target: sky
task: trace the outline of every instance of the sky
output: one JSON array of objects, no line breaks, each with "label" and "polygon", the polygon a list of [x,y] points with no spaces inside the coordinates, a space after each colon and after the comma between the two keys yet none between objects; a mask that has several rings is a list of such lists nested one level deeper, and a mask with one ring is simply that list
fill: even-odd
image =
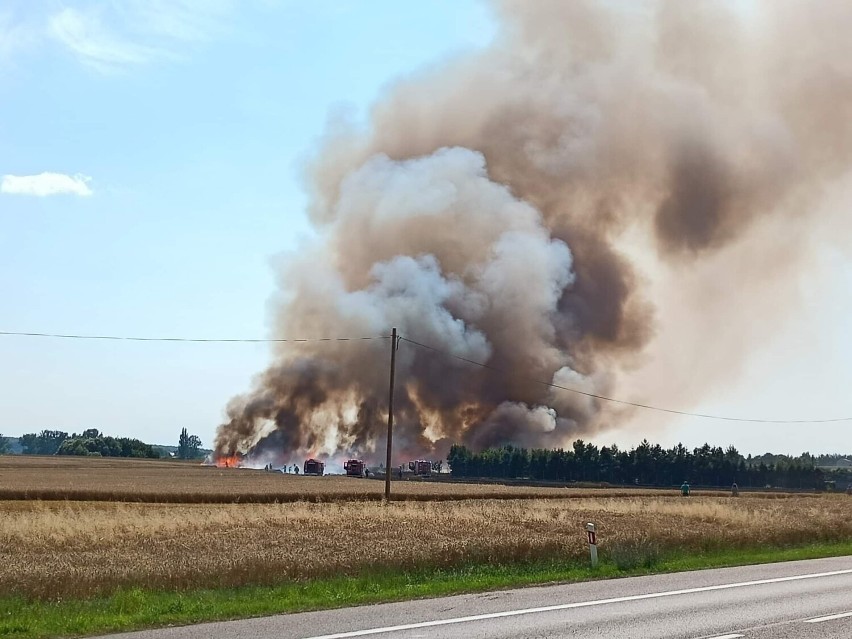
[{"label": "sky", "polygon": [[[486,4],[470,0],[436,0],[426,3],[401,3],[390,0],[246,0],[127,0],[112,2],[4,0],[0,8],[0,321],[1,331],[206,338],[270,338],[275,255],[297,249],[310,234],[301,170],[329,123],[339,116],[364,121],[370,106],[392,82],[443,60],[486,45],[496,29]],[[0,433],[13,436],[48,428],[80,432],[88,427],[159,444],[175,444],[184,426],[209,446],[229,398],[248,389],[252,379],[270,361],[268,345],[92,341],[0,336]],[[852,417],[852,337],[850,333],[852,267],[847,252],[826,251],[805,287],[806,309],[751,356],[724,394],[705,398],[700,405],[670,407],[689,411],[781,419]],[[661,418],[658,430],[618,429],[595,438],[596,443],[636,444],[644,436],[667,445],[734,444],[743,452],[852,452],[852,421],[814,427],[722,423],[690,418]],[[665,407],[665,396],[646,400]]]}]

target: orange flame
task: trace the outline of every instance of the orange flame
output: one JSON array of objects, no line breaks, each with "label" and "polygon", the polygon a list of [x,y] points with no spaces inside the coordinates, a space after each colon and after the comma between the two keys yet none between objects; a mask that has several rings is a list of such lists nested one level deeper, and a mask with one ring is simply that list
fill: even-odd
[{"label": "orange flame", "polygon": [[216,458],[215,462],[216,468],[237,468],[241,466],[241,456],[236,454],[229,456],[221,456]]}]

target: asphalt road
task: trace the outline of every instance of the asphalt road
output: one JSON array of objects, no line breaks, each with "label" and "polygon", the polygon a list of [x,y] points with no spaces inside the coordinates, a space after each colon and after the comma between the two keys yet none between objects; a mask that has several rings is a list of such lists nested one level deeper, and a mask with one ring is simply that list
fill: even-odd
[{"label": "asphalt road", "polygon": [[852,639],[852,556],[847,557],[711,570],[522,589],[236,621],[115,635],[124,639],[189,639],[212,637],[227,639],[342,639],[362,637],[388,638],[517,639],[574,638],[595,639],[811,639]]}]

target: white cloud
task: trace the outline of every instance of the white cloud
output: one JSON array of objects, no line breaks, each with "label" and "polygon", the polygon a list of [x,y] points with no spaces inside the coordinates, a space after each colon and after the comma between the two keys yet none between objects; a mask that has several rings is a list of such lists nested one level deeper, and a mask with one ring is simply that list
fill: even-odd
[{"label": "white cloud", "polygon": [[125,65],[145,63],[161,53],[155,48],[144,46],[119,38],[103,25],[100,14],[91,12],[86,13],[70,8],[65,8],[50,18],[49,23],[50,34],[74,53],[80,61],[102,72],[114,71]]},{"label": "white cloud", "polygon": [[39,40],[39,30],[32,24],[21,19],[11,10],[0,10],[0,63],[11,59],[20,51],[32,48]]},{"label": "white cloud", "polygon": [[228,19],[234,8],[234,0],[125,0],[123,7],[125,11],[124,17],[128,20],[132,18],[133,22],[139,26],[139,31],[148,35],[185,42],[193,42],[206,41],[226,30]]},{"label": "white cloud", "polygon": [[22,176],[4,175],[0,184],[0,193],[43,197],[62,194],[71,194],[84,197],[91,196],[93,192],[88,184],[92,178],[81,174],[72,176],[60,173],[44,172],[37,175]]},{"label": "white cloud", "polygon": [[48,33],[55,40],[64,46],[84,64],[104,73],[112,73],[131,66],[144,64],[155,60],[179,58],[182,49],[194,43],[204,42],[227,31],[235,6],[232,0],[124,0],[123,2],[86,4],[76,8],[66,7],[51,15],[48,21]]}]

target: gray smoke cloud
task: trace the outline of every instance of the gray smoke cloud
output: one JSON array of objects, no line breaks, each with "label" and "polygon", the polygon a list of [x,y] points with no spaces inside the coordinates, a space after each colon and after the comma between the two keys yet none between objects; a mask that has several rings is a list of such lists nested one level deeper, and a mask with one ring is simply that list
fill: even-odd
[{"label": "gray smoke cloud", "polygon": [[[451,441],[480,448],[509,442],[529,446],[556,446],[614,423],[624,409],[537,383],[543,381],[599,394],[618,393],[620,373],[652,358],[668,339],[657,336],[656,302],[679,291],[674,272],[693,283],[726,274],[718,259],[737,249],[754,256],[746,262],[768,282],[778,255],[770,249],[776,228],[806,220],[822,190],[849,171],[852,136],[852,8],[840,3],[774,2],[765,14],[713,2],[620,3],[505,0],[494,4],[501,28],[492,46],[399,82],[373,107],[369,127],[332,126],[308,169],[309,211],[319,239],[282,259],[275,333],[281,337],[387,335],[393,325],[406,337],[507,372],[498,374],[404,342],[398,354],[395,439],[402,455],[443,454]],[[354,454],[379,459],[387,413],[388,345],[387,341],[280,344],[273,365],[257,379],[252,391],[231,401],[215,442],[218,453],[270,448],[286,454]],[[798,249],[785,245],[787,263],[796,263]],[[668,274],[651,286],[652,271]]]}]

